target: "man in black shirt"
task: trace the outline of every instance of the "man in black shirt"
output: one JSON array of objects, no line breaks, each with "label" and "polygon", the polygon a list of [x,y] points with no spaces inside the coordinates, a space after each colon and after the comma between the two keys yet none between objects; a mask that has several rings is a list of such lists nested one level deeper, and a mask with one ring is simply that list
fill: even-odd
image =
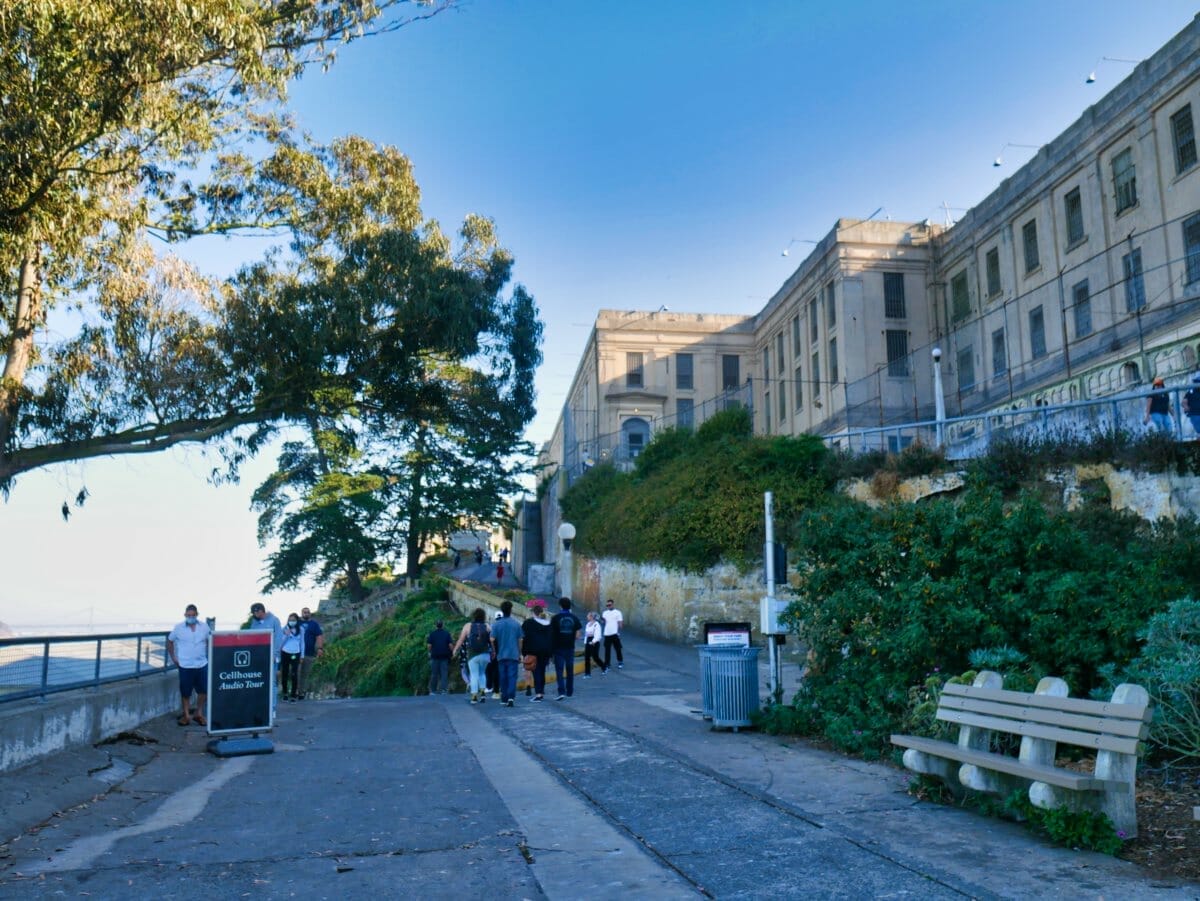
[{"label": "man in black shirt", "polygon": [[553,656],[558,692],[557,700],[573,697],[575,645],[581,629],[581,622],[571,611],[571,600],[564,597],[559,600],[561,611],[551,618],[551,628],[554,644]]},{"label": "man in black shirt", "polygon": [[438,693],[446,694],[448,690],[448,676],[453,638],[449,631],[445,629],[443,621],[439,620],[436,624],[436,628],[427,636],[427,643],[429,650],[431,672],[429,682],[429,691],[431,695]]}]

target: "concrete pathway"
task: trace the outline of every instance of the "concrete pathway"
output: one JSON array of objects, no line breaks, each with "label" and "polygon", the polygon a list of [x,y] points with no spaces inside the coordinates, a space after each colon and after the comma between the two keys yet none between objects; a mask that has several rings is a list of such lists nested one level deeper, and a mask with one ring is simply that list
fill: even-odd
[{"label": "concrete pathway", "polygon": [[1019,827],[965,811],[917,802],[903,791],[909,777],[890,766],[851,760],[794,741],[744,731],[714,731],[698,715],[696,651],[629,635],[625,668],[577,682],[571,700],[469,706],[463,696],[307,702],[282,706],[274,755],[218,760],[205,752],[205,732],[161,718],[142,730],[156,745],[121,743],[53,758],[0,779],[0,899],[86,894],[98,898],[156,897],[462,898],[893,898],[1200,898],[1200,885],[1154,884],[1130,863],[1046,845]]}]

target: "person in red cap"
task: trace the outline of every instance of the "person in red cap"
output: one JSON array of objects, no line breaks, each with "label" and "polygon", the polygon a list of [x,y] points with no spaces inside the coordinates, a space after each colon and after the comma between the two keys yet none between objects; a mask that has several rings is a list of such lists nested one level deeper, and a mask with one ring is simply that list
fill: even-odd
[{"label": "person in red cap", "polygon": [[1168,435],[1173,433],[1172,415],[1173,411],[1170,396],[1166,390],[1163,378],[1155,377],[1151,386],[1155,389],[1148,397],[1144,417],[1144,423],[1153,422],[1154,427],[1160,432]]}]

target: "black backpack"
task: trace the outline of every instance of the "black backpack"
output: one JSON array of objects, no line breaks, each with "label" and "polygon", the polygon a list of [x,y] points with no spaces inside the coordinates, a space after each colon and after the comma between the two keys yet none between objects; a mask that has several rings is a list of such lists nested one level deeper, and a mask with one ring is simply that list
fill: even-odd
[{"label": "black backpack", "polygon": [[476,654],[486,652],[489,648],[489,638],[486,623],[471,623],[468,645],[471,651]]}]

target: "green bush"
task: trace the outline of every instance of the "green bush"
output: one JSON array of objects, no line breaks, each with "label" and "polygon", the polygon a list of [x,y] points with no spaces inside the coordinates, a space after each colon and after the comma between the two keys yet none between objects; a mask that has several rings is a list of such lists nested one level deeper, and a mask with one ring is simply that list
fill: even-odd
[{"label": "green bush", "polygon": [[888,749],[887,737],[909,714],[910,690],[938,672],[961,672],[972,666],[972,650],[1008,646],[1027,657],[1025,680],[1053,674],[1065,678],[1075,694],[1086,694],[1097,682],[1104,663],[1132,660],[1138,651],[1137,634],[1151,615],[1196,582],[1197,575],[1169,560],[1195,559],[1194,526],[1183,526],[1178,533],[1149,529],[1133,518],[1091,510],[1088,515],[1049,512],[1031,496],[1007,507],[996,490],[968,490],[958,502],[938,498],[919,504],[895,504],[876,511],[852,502],[823,505],[801,517],[789,534],[802,562],[796,598],[784,618],[810,649],[810,670],[794,703],[804,732],[823,734],[843,749],[872,757]]}]

